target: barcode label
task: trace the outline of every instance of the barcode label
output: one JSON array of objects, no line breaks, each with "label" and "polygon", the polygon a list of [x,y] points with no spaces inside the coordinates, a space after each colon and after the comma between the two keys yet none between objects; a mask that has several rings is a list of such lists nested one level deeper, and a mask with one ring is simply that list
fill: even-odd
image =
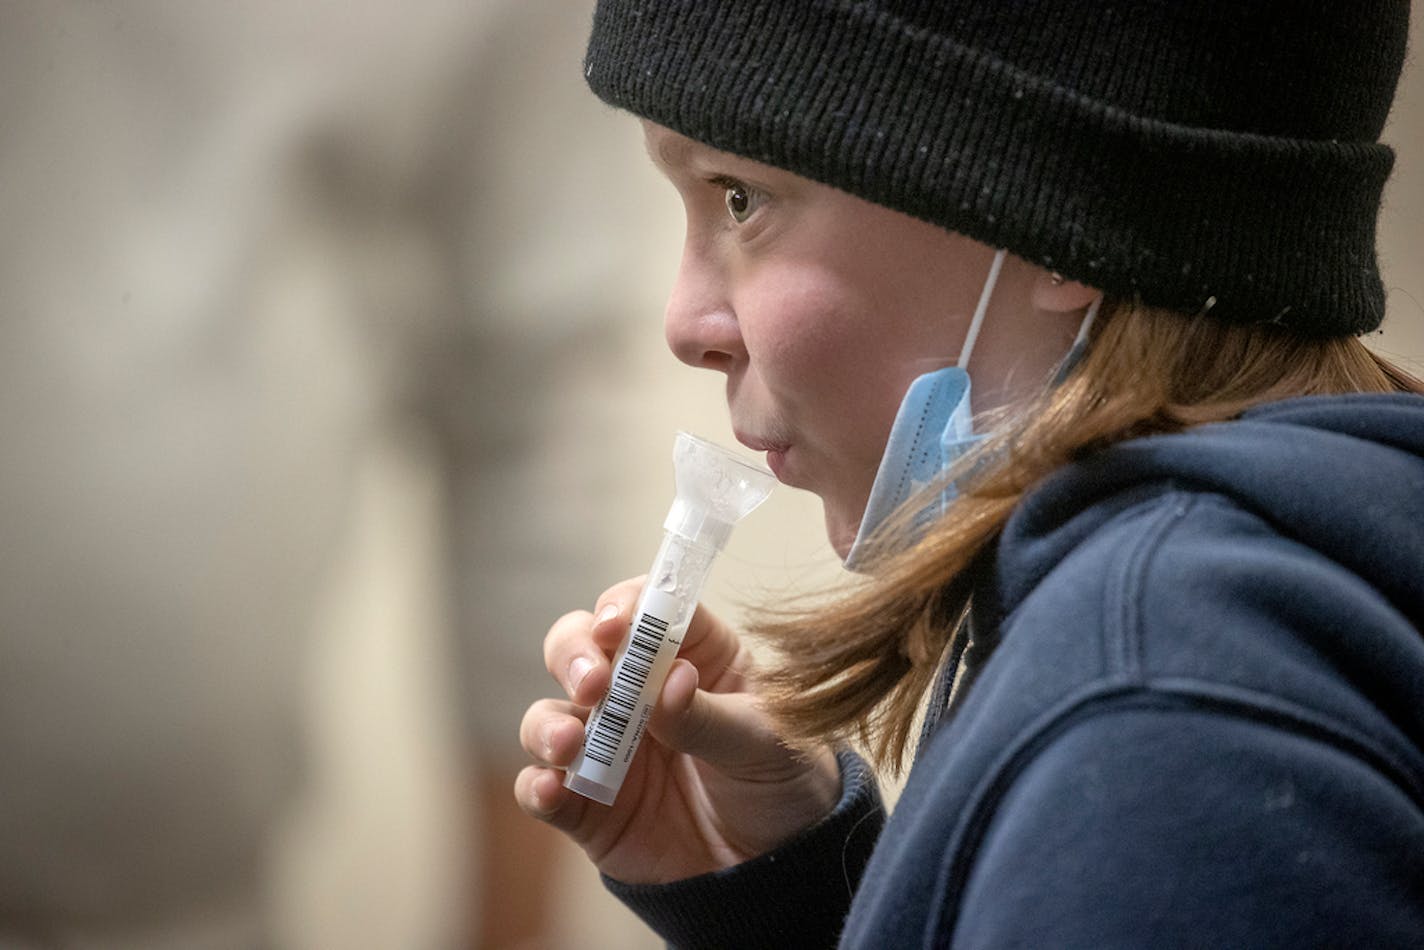
[{"label": "barcode label", "polygon": [[640,614],[626,650],[617,665],[610,690],[592,717],[586,738],[585,757],[606,767],[612,767],[614,757],[639,705],[639,698],[668,630],[669,622],[647,612]]}]

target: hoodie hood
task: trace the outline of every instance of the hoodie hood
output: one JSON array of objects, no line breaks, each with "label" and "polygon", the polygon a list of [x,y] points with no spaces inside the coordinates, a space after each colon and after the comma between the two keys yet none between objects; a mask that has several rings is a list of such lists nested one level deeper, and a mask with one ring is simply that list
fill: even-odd
[{"label": "hoodie hood", "polygon": [[1369,582],[1418,629],[1424,629],[1424,397],[1405,394],[1363,395],[1295,398],[1251,409],[1238,420],[1118,444],[1056,473],[1027,498],[1005,529],[997,563],[1003,609],[1011,610],[1076,546],[1124,508],[1168,485],[1222,494],[1270,521],[1284,534],[1321,553]]}]

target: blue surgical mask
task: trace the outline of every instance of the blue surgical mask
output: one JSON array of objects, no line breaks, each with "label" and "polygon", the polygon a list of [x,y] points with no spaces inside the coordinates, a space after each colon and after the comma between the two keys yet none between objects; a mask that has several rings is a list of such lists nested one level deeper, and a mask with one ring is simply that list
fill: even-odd
[{"label": "blue surgical mask", "polygon": [[[871,546],[869,537],[895,511],[937,479],[948,466],[982,438],[974,434],[970,406],[970,375],[957,365],[922,375],[913,381],[899,409],[856,537],[844,564],[850,570],[860,570]],[[913,529],[919,532],[942,513],[958,492],[952,483],[944,485],[937,500],[932,500],[914,518]]]},{"label": "blue surgical mask", "polygon": [[[942,476],[943,472],[985,438],[974,433],[971,403],[971,381],[967,366],[1007,252],[1001,248],[993,259],[957,364],[922,375],[912,382],[897,412],[857,535],[844,563],[849,570],[862,570],[871,548],[870,538],[890,515]],[[915,516],[909,527],[917,534],[944,513],[959,492],[956,483],[950,480]],[[1082,355],[1088,331],[1098,311],[1101,297],[1089,307],[1072,348],[1055,375],[1054,384],[1061,380]]]}]

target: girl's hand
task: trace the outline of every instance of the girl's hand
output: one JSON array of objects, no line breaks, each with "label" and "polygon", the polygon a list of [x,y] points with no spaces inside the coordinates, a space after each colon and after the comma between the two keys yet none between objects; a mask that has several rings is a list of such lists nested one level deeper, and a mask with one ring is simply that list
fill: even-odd
[{"label": "girl's hand", "polygon": [[602,806],[563,787],[564,771],[581,748],[587,714],[610,686],[612,656],[627,631],[644,579],[636,578],[611,587],[599,599],[595,612],[578,611],[564,616],[551,627],[544,641],[545,664],[569,698],[539,700],[527,710],[520,728],[521,745],[539,764],[525,768],[516,779],[515,795],[523,810],[570,835],[603,873],[626,883],[662,883],[733,865],[770,850],[831,812],[840,794],[840,777],[833,753],[826,747],[809,756],[793,753],[781,743],[749,689],[750,654],[728,627],[698,607],[651,716],[645,735],[613,806]]}]

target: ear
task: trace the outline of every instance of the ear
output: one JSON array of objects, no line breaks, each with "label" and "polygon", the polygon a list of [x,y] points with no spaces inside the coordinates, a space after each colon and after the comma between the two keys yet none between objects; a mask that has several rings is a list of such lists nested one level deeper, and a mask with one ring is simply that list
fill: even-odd
[{"label": "ear", "polygon": [[1038,310],[1053,313],[1069,313],[1083,310],[1095,299],[1101,296],[1101,291],[1079,282],[1064,279],[1062,276],[1048,270],[1038,269],[1039,273],[1035,277],[1032,290],[1032,304]]}]

